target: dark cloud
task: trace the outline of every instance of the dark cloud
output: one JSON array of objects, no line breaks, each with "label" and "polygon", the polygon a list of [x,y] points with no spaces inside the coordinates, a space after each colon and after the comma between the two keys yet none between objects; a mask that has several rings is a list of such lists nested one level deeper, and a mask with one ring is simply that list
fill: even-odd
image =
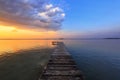
[{"label": "dark cloud", "polygon": [[17,26],[19,28],[24,28],[40,30],[42,29],[51,30],[59,30],[64,19],[65,14],[63,10],[60,8],[56,6],[54,6],[51,4],[50,4],[48,0],[0,0],[0,22],[4,24],[12,25],[13,26]]}]

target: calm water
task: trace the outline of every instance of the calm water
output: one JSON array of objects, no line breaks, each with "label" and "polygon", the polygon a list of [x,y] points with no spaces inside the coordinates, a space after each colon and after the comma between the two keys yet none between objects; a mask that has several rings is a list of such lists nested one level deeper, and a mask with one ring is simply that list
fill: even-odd
[{"label": "calm water", "polygon": [[45,40],[0,40],[0,80],[37,80],[40,75],[40,74],[42,71],[44,64],[45,66],[49,58],[49,55],[53,52],[52,50],[53,46],[51,45],[51,41]]},{"label": "calm water", "polygon": [[51,41],[53,40],[0,40],[0,54],[2,57],[2,55],[6,53],[4,52],[15,52],[20,50],[29,49],[36,47],[46,48],[50,48],[54,46],[51,45]]},{"label": "calm water", "polygon": [[67,46],[67,47],[73,56],[77,63],[79,68],[83,71],[86,77],[86,80],[120,80],[120,40],[68,40],[70,41],[65,41],[65,42]]},{"label": "calm water", "polygon": [[[51,45],[51,40],[0,40],[0,80],[36,80],[36,78],[41,68],[40,66],[45,64],[47,61],[49,57],[47,56],[52,52],[51,50],[54,46]],[[86,80],[120,80],[120,40],[66,40],[68,41],[64,41],[68,49],[73,56],[73,57],[78,65],[79,68],[83,71],[85,76],[86,76]]]}]

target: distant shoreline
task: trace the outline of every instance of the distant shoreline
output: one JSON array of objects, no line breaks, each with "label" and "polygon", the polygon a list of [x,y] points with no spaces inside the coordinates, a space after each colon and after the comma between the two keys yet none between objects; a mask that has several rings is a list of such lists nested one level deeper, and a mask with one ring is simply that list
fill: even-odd
[{"label": "distant shoreline", "polygon": [[1,40],[93,40],[106,39],[120,39],[120,38],[61,38],[63,39],[59,38],[45,38],[41,39],[37,38],[38,39],[34,38],[36,39],[0,39]]},{"label": "distant shoreline", "polygon": [[103,38],[106,39],[120,39],[120,38]]}]

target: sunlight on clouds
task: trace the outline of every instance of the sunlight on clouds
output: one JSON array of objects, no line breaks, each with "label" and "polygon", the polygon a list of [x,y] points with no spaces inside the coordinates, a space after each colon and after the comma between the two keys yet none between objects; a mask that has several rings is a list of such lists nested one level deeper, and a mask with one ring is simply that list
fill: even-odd
[{"label": "sunlight on clouds", "polygon": [[11,27],[0,25],[0,39],[8,38],[12,39],[11,38],[17,39],[15,38],[21,39],[21,38],[25,39],[29,38],[27,39],[38,38],[52,38],[56,37],[56,33],[58,32],[52,31],[47,31],[39,32],[32,30],[34,31],[28,30],[18,29],[14,27]]},{"label": "sunlight on clouds", "polygon": [[10,26],[13,26],[20,29],[28,29],[28,30],[30,29],[39,31],[43,30],[56,31],[61,29],[62,23],[64,21],[64,17],[62,16],[63,12],[65,14],[63,9],[59,6],[55,5],[49,2],[51,1],[47,0],[14,0],[14,2],[13,4],[13,0],[0,0],[0,22],[4,23]]},{"label": "sunlight on clouds", "polygon": [[13,4],[13,0],[0,0],[0,39],[3,38],[54,38],[58,35],[57,34],[56,30],[57,31],[61,29],[62,23],[64,21],[65,17],[65,13],[61,6],[56,5],[51,2],[52,1],[46,0],[14,0],[14,2]]},{"label": "sunlight on clouds", "polygon": [[0,31],[11,31],[17,29],[13,27],[9,27],[0,25]]}]

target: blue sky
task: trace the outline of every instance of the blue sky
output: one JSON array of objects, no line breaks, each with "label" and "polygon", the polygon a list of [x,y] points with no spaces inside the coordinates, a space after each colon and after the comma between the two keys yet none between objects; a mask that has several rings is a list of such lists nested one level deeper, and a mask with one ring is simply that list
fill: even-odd
[{"label": "blue sky", "polygon": [[[65,21],[63,23],[62,30],[63,28],[62,32],[64,33],[68,33],[68,35],[71,31],[74,35],[78,35],[76,36],[80,37],[79,34],[81,34],[85,35],[89,34],[89,35],[85,37],[87,37],[91,34],[92,37],[101,36],[105,37],[109,36],[107,37],[120,37],[118,34],[120,33],[120,31],[117,29],[120,29],[120,0],[67,0],[65,1],[67,6],[66,8],[65,6],[65,10],[66,16]],[[95,33],[95,36],[94,35]],[[99,35],[96,35],[97,34]]]}]

